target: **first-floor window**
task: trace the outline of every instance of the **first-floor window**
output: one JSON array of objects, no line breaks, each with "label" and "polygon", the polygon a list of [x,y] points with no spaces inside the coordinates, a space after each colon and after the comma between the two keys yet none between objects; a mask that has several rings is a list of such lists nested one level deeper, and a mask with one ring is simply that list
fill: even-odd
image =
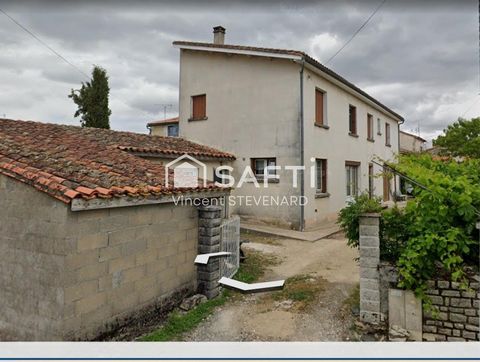
[{"label": "first-floor window", "polygon": [[276,166],[276,159],[274,158],[256,158],[252,159],[252,168],[254,173],[256,177],[263,178],[268,171],[268,175],[275,175],[277,170],[273,169],[266,169],[267,166],[273,167]]},{"label": "first-floor window", "polygon": [[174,124],[172,125],[168,125],[167,128],[167,136],[172,137],[178,137],[179,132],[179,128],[178,124]]},{"label": "first-floor window", "polygon": [[346,192],[347,196],[355,197],[358,196],[358,192],[359,186],[358,180],[359,168],[360,164],[359,162],[347,161],[345,165],[346,171]]},{"label": "first-floor window", "polygon": [[319,193],[327,193],[327,160],[325,159],[316,159],[316,192]]},{"label": "first-floor window", "polygon": [[213,181],[218,183],[221,184],[225,184],[229,181],[221,177],[221,175],[229,175],[229,171],[227,169],[223,169],[217,170],[219,169],[214,169],[213,180]]}]

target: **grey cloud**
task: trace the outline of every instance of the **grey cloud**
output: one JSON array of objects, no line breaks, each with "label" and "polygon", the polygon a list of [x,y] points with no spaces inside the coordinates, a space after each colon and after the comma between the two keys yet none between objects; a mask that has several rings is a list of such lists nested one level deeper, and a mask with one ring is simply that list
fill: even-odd
[{"label": "grey cloud", "polygon": [[[163,109],[157,104],[174,103],[166,116],[173,116],[178,110],[178,50],[171,46],[173,40],[212,41],[211,26],[222,24],[227,27],[227,43],[305,50],[324,62],[346,41],[377,5],[378,1],[355,2],[313,1],[272,3],[264,2],[210,2],[200,4],[196,2],[141,2],[135,5],[123,2],[98,3],[88,1],[74,4],[65,2],[4,2],[0,6],[85,72],[89,73],[94,63],[107,69],[110,79],[113,128],[145,132],[145,122],[163,117]],[[429,2],[419,5],[412,1],[395,2],[389,0],[366,27],[328,66],[406,117],[406,127],[415,128],[419,119],[426,135],[434,135],[459,116],[466,101],[478,92],[478,26],[477,5],[475,1],[447,2]],[[0,22],[0,77],[0,114],[7,113],[19,118],[40,119],[65,123],[79,123],[72,118],[75,106],[66,96],[72,88],[78,88],[83,79],[78,72],[65,64],[3,16]],[[323,42],[314,44],[315,39],[325,39],[326,34],[337,41],[329,48]],[[479,105],[470,112],[471,117],[480,110]]]}]

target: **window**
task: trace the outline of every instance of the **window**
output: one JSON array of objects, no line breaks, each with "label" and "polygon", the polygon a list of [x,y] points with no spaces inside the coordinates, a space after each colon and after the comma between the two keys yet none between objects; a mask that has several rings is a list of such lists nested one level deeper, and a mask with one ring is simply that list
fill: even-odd
[{"label": "window", "polygon": [[172,137],[178,137],[179,132],[179,128],[178,124],[174,124],[172,125],[168,125],[167,128],[167,136]]},{"label": "window", "polygon": [[386,122],[385,125],[385,142],[386,146],[391,146],[390,131],[390,124]]},{"label": "window", "polygon": [[[261,178],[263,178],[265,174],[265,168],[268,166],[276,166],[276,159],[274,158],[255,158],[251,160],[252,162],[252,169],[256,177]],[[272,169],[268,169],[269,175],[274,175],[276,174],[276,170]]]},{"label": "window", "polygon": [[378,135],[382,135],[381,125],[381,121],[380,118],[377,118],[377,133]]},{"label": "window", "polygon": [[348,161],[345,162],[346,172],[346,192],[347,196],[351,197],[355,197],[358,196],[358,191],[359,187],[358,182],[358,178],[360,162]]},{"label": "window", "polygon": [[325,112],[326,110],[325,104],[326,98],[326,93],[316,88],[315,93],[315,124],[319,126],[325,126],[327,125]]},{"label": "window", "polygon": [[206,95],[204,94],[200,95],[192,96],[192,115],[191,120],[199,120],[206,119]]},{"label": "window", "polygon": [[327,193],[327,160],[325,159],[316,159],[316,193]]},{"label": "window", "polygon": [[384,166],[383,173],[383,201],[385,201],[385,202],[390,200],[391,187],[390,182],[390,176],[388,173],[388,169],[385,167]]},{"label": "window", "polygon": [[357,131],[356,112],[356,107],[351,105],[349,105],[349,133],[352,135],[357,135]]},{"label": "window", "polygon": [[[229,175],[229,171],[227,169],[223,169],[219,170],[215,169],[213,171],[213,180],[214,182],[218,182],[220,184],[227,184],[228,182],[229,181],[225,179],[220,177],[219,175]],[[218,172],[218,176],[217,174]]]},{"label": "window", "polygon": [[369,186],[369,197],[372,198],[373,198],[374,186],[374,171],[373,164],[370,163],[368,167]]},{"label": "window", "polygon": [[375,140],[374,139],[373,132],[373,117],[371,114],[367,114],[367,139],[371,141]]}]

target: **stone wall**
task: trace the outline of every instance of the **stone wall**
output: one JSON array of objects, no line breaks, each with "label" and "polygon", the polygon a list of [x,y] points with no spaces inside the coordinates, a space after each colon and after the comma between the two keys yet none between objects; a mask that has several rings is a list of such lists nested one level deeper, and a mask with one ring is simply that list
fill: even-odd
[{"label": "stone wall", "polygon": [[0,340],[58,340],[91,339],[114,329],[142,312],[159,309],[173,297],[178,298],[195,291],[197,277],[194,262],[197,251],[198,227],[198,211],[192,206],[177,206],[165,204],[73,212],[64,203],[19,182],[0,175]]},{"label": "stone wall", "polygon": [[[461,289],[459,283],[452,282],[445,280],[435,280],[429,281],[429,289],[427,293],[438,313],[432,313],[423,308],[423,340],[451,341],[480,340],[479,302],[480,298],[479,287],[480,275],[469,277],[469,290]],[[389,289],[396,288],[398,280],[397,268],[391,264],[380,261],[380,251],[379,228],[380,214],[365,214],[360,219],[360,318],[364,323],[378,324],[383,322],[393,313],[389,309]],[[400,311],[399,314],[405,314],[405,311]]]},{"label": "stone wall", "polygon": [[438,313],[424,312],[423,319],[423,339],[433,341],[451,341],[480,340],[480,303],[479,283],[480,277],[477,276],[470,279],[469,284],[469,290],[461,289],[459,283],[451,282],[443,280],[433,280],[429,281],[429,289],[427,293],[431,300],[435,308],[438,308]]}]

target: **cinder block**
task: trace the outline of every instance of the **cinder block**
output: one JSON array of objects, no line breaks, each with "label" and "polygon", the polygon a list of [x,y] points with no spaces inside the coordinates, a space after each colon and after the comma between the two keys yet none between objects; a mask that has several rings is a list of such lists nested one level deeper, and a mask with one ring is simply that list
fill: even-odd
[{"label": "cinder block", "polygon": [[106,303],[106,292],[101,292],[99,293],[90,295],[75,302],[76,308],[76,314],[81,315],[92,311],[99,308]]},{"label": "cinder block", "polygon": [[359,228],[360,237],[377,237],[378,239],[379,233],[379,228],[378,226],[366,225],[360,225]]},{"label": "cinder block", "polygon": [[360,296],[361,300],[378,301],[380,301],[380,294],[379,290],[373,290],[365,289],[361,289],[360,292]]},{"label": "cinder block", "polygon": [[361,257],[360,262],[362,258],[373,258],[377,259],[377,262],[379,262],[380,253],[380,249],[377,247],[369,247],[363,246],[363,247],[359,249],[360,259]]},{"label": "cinder block", "polygon": [[450,302],[451,306],[463,308],[471,308],[472,306],[471,300],[470,299],[458,298],[451,298]]},{"label": "cinder block", "polygon": [[374,236],[368,236],[360,235],[359,242],[360,244],[360,248],[365,247],[376,247],[378,248],[380,243],[379,240],[379,238]]},{"label": "cinder block", "polygon": [[108,273],[112,274],[113,273],[117,271],[129,269],[134,267],[135,265],[135,255],[129,255],[131,256],[123,257],[111,260],[108,263]]},{"label": "cinder block", "polygon": [[158,249],[147,249],[141,252],[140,252],[135,255],[135,264],[136,266],[145,265],[151,262],[154,262],[157,258]]},{"label": "cinder block", "polygon": [[95,280],[104,275],[107,273],[107,263],[96,263],[98,264],[93,264],[89,265],[79,268],[76,272],[78,276],[78,281],[80,281]]},{"label": "cinder block", "polygon": [[66,255],[65,260],[65,268],[67,269],[74,270],[87,265],[93,264],[98,262],[99,251],[96,249],[91,250],[79,253]]},{"label": "cinder block", "polygon": [[127,242],[122,244],[122,255],[127,256],[138,253],[147,249],[147,241],[145,240],[132,240],[134,241]]},{"label": "cinder block", "polygon": [[107,234],[103,233],[94,233],[96,234],[92,234],[81,236],[79,237],[77,243],[77,248],[79,252],[81,252],[87,250],[96,249],[100,248],[105,247],[108,245],[108,238]]},{"label": "cinder block", "polygon": [[379,278],[379,274],[377,268],[375,267],[363,267],[361,268],[360,269],[360,278],[371,279],[377,279]]},{"label": "cinder block", "polygon": [[83,298],[89,295],[95,294],[98,289],[98,280],[91,280],[89,281],[85,281],[69,287],[66,287],[64,296],[65,300],[65,303],[69,303]]}]

